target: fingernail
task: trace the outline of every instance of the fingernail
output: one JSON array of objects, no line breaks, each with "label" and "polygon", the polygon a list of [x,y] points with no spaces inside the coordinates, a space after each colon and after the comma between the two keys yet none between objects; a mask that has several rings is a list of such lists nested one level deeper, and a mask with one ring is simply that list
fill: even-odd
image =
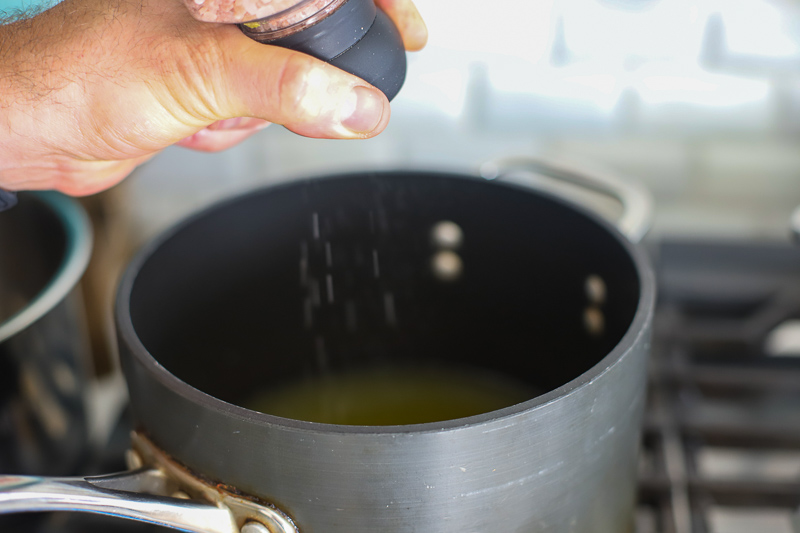
[{"label": "fingernail", "polygon": [[386,99],[383,94],[376,90],[361,86],[357,86],[351,92],[344,104],[341,110],[342,123],[346,128],[355,133],[367,133],[372,131],[378,126],[381,121],[383,116]]}]

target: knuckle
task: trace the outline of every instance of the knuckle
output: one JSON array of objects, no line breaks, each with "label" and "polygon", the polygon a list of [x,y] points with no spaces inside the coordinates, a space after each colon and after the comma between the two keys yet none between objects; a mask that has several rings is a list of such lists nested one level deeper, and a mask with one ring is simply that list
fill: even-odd
[{"label": "knuckle", "polygon": [[308,101],[312,91],[324,90],[326,81],[317,64],[313,58],[292,52],[284,58],[275,78],[274,94],[279,108],[285,116],[298,120],[308,119],[312,109]]},{"label": "knuckle", "polygon": [[165,107],[170,110],[175,117],[183,122],[194,123],[203,123],[211,121],[220,116],[226,101],[224,97],[226,93],[224,85],[225,55],[216,41],[211,40],[199,42],[192,41],[176,47],[171,46],[161,49],[156,62],[158,66],[160,89],[165,91]]}]

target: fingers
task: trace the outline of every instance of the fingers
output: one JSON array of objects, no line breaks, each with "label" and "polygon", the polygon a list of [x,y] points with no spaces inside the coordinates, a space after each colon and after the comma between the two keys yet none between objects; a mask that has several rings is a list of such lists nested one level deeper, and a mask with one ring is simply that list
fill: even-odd
[{"label": "fingers", "polygon": [[239,35],[230,38],[223,48],[227,52],[226,75],[220,78],[227,99],[229,116],[253,116],[282,125],[299,134],[310,137],[350,139],[371,137],[381,132],[388,124],[390,113],[389,102],[382,92],[354,76],[304,54],[251,41]]},{"label": "fingers", "polygon": [[269,125],[269,122],[252,118],[234,118],[216,122],[192,135],[183,139],[176,144],[180,146],[203,152],[215,152],[231,148]]},{"label": "fingers", "polygon": [[411,0],[375,0],[375,2],[393,21],[398,28],[402,36],[405,48],[410,51],[416,51],[422,49],[427,42],[428,36],[427,28],[419,12]]},{"label": "fingers", "polygon": [[[223,75],[215,79],[223,90],[213,92],[228,99],[227,105],[215,108],[212,116],[252,116],[283,125],[294,132],[308,137],[348,139],[371,137],[381,132],[388,124],[390,113],[388,101],[382,93],[362,80],[310,57],[280,48],[248,41],[234,27],[218,27],[222,36],[221,48],[225,56],[225,69]],[[398,26],[407,49],[418,50],[427,42],[427,30],[421,17],[411,0],[376,0],[376,4],[390,16]],[[232,139],[243,136],[231,134],[211,134],[206,130],[180,142],[181,145],[204,151],[215,151],[229,145]],[[216,5],[236,6],[242,0],[203,0],[204,9],[209,10]]]}]

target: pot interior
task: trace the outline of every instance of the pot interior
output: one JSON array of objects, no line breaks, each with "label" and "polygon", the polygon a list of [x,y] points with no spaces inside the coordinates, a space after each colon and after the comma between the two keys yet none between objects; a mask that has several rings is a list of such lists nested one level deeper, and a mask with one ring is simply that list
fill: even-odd
[{"label": "pot interior", "polygon": [[604,224],[559,200],[514,186],[444,174],[407,172],[351,175],[299,182],[263,190],[222,204],[189,221],[161,242],[140,266],[129,297],[133,328],[150,354],[179,379],[221,400],[241,405],[259,391],[298,379],[371,367],[468,367],[482,373],[507,375],[529,387],[531,397],[561,386],[594,366],[615,347],[630,326],[638,305],[640,281],[628,248]]}]

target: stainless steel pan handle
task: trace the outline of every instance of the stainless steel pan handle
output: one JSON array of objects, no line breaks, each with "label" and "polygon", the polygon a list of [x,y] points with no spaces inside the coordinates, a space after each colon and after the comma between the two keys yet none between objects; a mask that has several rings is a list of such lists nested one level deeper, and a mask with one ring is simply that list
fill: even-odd
[{"label": "stainless steel pan handle", "polygon": [[653,202],[650,194],[644,187],[632,182],[625,181],[614,175],[594,168],[590,170],[568,163],[539,160],[523,156],[492,159],[482,164],[479,171],[481,176],[486,179],[506,179],[514,175],[541,176],[573,184],[614,198],[622,204],[623,212],[621,216],[616,222],[617,227],[631,242],[638,243],[646,235],[652,222]]},{"label": "stainless steel pan handle", "polygon": [[130,454],[129,465],[147,465],[130,471],[106,476],[57,478],[0,475],[0,514],[46,511],[69,511],[95,513],[140,521],[194,533],[298,533],[293,521],[279,510],[269,505],[233,493],[199,478],[169,457],[142,435],[134,432],[132,439],[136,451]]},{"label": "stainless steel pan handle", "polygon": [[231,514],[226,508],[203,502],[156,495],[152,493],[162,492],[170,483],[160,471],[153,469],[141,469],[134,471],[100,477],[46,478],[42,477],[0,476],[0,514],[40,511],[75,511],[111,515],[178,529],[194,533],[240,533]]}]

